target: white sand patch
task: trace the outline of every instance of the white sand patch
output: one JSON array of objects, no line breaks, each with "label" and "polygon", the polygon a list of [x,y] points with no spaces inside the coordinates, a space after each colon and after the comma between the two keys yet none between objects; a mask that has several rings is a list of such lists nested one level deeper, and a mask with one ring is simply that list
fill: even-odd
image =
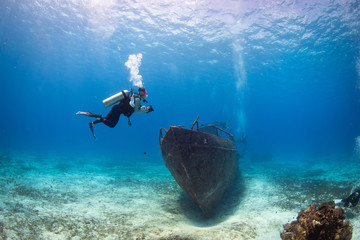
[{"label": "white sand patch", "polygon": [[[357,165],[339,170],[335,163],[302,164],[298,165],[285,163],[281,166],[274,163],[248,164],[249,168],[242,168],[236,188],[241,189],[238,197],[229,196],[212,219],[204,219],[197,208],[183,193],[162,163],[139,162],[135,163],[96,161],[87,162],[82,159],[73,159],[68,162],[62,158],[31,158],[9,157],[7,162],[0,167],[0,179],[3,184],[0,189],[0,238],[15,239],[159,239],[196,239],[203,240],[226,239],[251,240],[280,239],[280,232],[285,224],[294,220],[302,207],[306,207],[313,202],[327,201],[340,197],[347,191],[346,187],[355,179],[359,169]],[[349,212],[350,221],[354,228],[353,239],[360,239],[360,214],[357,206]]]}]

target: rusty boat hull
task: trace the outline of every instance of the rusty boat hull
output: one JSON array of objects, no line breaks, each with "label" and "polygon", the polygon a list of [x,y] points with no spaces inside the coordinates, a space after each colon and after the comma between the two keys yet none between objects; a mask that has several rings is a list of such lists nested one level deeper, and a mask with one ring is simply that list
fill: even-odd
[{"label": "rusty boat hull", "polygon": [[159,141],[163,159],[170,172],[176,181],[181,187],[190,197],[195,204],[201,209],[205,216],[211,216],[214,209],[223,196],[225,192],[235,181],[238,171],[238,162],[239,156],[236,145],[232,138],[228,139],[212,134],[197,130],[187,129],[180,127],[170,127],[163,138],[162,134],[162,130],[160,129]]}]

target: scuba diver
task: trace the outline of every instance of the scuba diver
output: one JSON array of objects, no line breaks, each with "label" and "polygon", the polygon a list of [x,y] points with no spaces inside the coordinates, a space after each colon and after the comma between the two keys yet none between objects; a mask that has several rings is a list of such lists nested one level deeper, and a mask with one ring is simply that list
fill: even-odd
[{"label": "scuba diver", "polygon": [[358,204],[360,197],[360,182],[353,187],[351,192],[349,196],[343,199],[336,199],[334,200],[335,204],[340,205],[340,204],[344,206],[346,210],[349,207],[354,207]]},{"label": "scuba diver", "polygon": [[80,115],[85,115],[90,117],[94,117],[97,119],[93,122],[89,122],[89,126],[92,134],[95,139],[97,138],[94,133],[93,126],[98,123],[103,123],[109,127],[114,128],[118,122],[121,114],[125,115],[128,119],[128,125],[131,126],[130,116],[134,113],[144,113],[142,112],[149,113],[155,110],[153,108],[151,105],[143,106],[139,103],[142,101],[147,103],[146,99],[148,96],[145,88],[139,87],[138,92],[139,93],[135,93],[131,88],[130,91],[125,90],[109,98],[104,100],[103,102],[106,107],[110,106],[120,100],[120,102],[112,107],[111,111],[108,113],[106,117],[102,117],[102,115],[96,114],[90,112],[84,111],[79,111],[75,114]]},{"label": "scuba diver", "polygon": [[341,203],[343,203],[345,208],[351,207],[355,207],[358,203],[360,198],[360,186],[356,187],[358,188],[354,188],[349,196],[341,200]]}]

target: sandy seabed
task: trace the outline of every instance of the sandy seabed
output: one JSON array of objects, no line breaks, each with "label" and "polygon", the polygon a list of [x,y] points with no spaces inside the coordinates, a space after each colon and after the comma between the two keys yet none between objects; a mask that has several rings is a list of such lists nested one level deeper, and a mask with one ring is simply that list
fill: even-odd
[{"label": "sandy seabed", "polygon": [[[54,156],[37,156],[6,154],[0,154],[0,239],[7,239],[123,239],[180,239],[184,240],[227,239],[267,239],[280,239],[280,233],[284,224],[295,220],[298,212],[313,203],[319,206],[321,202],[344,197],[348,194],[359,176],[360,165],[358,161],[331,158],[295,159],[288,161],[254,161],[250,159],[241,159],[237,181],[214,211],[214,217],[206,220],[198,209],[176,183],[161,160],[129,162],[121,159],[88,159]],[[353,239],[360,239],[360,205],[345,212],[353,228]]]}]

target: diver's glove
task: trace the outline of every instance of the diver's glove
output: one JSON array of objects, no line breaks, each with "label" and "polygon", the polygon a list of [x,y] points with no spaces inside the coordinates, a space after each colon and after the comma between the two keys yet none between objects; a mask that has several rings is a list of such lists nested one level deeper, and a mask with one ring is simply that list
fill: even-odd
[{"label": "diver's glove", "polygon": [[150,106],[147,106],[147,110],[146,113],[149,113],[155,110],[153,109],[152,105],[148,105]]}]

